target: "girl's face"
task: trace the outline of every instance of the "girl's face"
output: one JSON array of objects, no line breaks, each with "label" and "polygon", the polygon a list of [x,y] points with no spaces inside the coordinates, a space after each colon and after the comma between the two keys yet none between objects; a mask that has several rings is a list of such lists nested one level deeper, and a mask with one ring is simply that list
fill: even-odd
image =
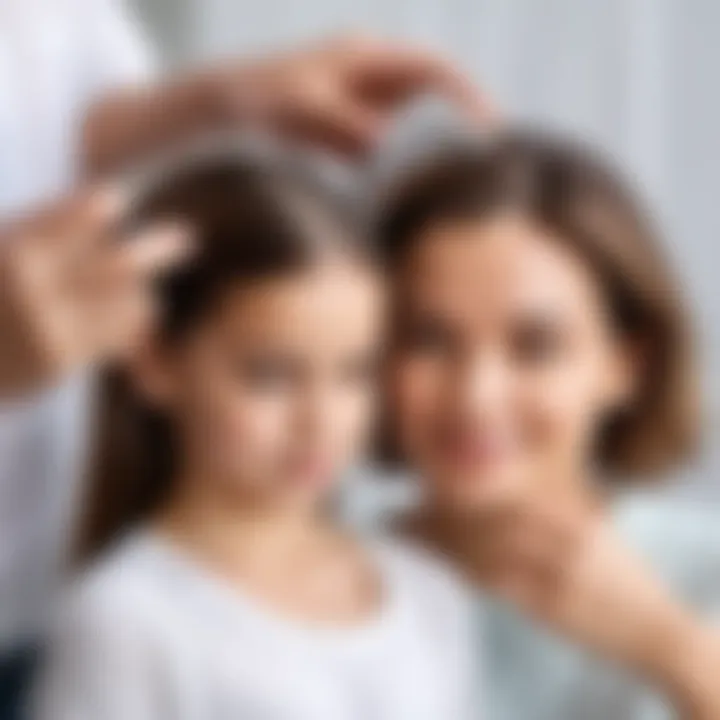
[{"label": "girl's face", "polygon": [[422,475],[437,500],[466,507],[481,505],[500,495],[567,490],[587,472],[599,426],[607,412],[625,401],[632,390],[633,363],[629,352],[614,331],[599,284],[588,266],[565,244],[527,219],[506,215],[480,221],[461,221],[425,228],[398,272],[396,342],[390,366],[390,410],[402,452]]},{"label": "girl's face", "polygon": [[382,294],[379,279],[370,269],[348,261],[341,261],[281,278],[262,280],[227,291],[218,309],[172,351],[154,352],[142,369],[146,385],[168,408],[180,432],[185,473],[221,484],[242,496],[264,503],[309,502],[321,497],[338,473],[358,455],[371,423],[376,396],[374,373],[381,334]]}]

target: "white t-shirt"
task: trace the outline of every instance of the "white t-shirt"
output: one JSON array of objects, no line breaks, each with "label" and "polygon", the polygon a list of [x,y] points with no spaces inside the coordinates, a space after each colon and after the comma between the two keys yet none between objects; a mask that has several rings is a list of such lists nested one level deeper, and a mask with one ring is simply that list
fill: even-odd
[{"label": "white t-shirt", "polygon": [[[0,224],[20,211],[68,191],[76,179],[81,125],[86,108],[107,90],[148,77],[151,62],[136,25],[116,0],[0,0]],[[85,431],[87,378],[79,378],[52,392],[15,406],[0,405],[0,650],[22,636],[35,633],[47,609],[68,527]]]},{"label": "white t-shirt", "polygon": [[35,720],[320,720],[459,720],[474,717],[478,673],[473,663],[470,595],[442,563],[418,550],[387,541],[367,543],[385,584],[385,602],[373,617],[356,626],[344,628],[306,625],[279,615],[206,572],[176,548],[148,532],[130,538],[79,583],[65,605],[35,695]]}]

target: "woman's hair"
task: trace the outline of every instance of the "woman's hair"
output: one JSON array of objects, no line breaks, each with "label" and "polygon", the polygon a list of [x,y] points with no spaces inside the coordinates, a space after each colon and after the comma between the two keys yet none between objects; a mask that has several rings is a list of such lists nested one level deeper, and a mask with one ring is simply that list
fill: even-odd
[{"label": "woman's hair", "polygon": [[[562,138],[522,131],[511,131],[493,139],[450,148],[415,166],[389,192],[378,218],[380,252],[391,267],[398,268],[427,227],[448,221],[479,220],[504,212],[519,213],[552,232],[584,257],[601,281],[616,327],[640,348],[643,361],[641,388],[632,406],[617,412],[602,428],[596,460],[602,469],[616,475],[649,473],[668,469],[697,449],[699,421],[697,374],[691,346],[691,331],[672,269],[651,223],[639,205],[635,194],[604,159],[588,148]],[[383,440],[388,459],[395,454],[390,435]]]},{"label": "woman's hair", "polygon": [[[213,309],[224,292],[238,284],[298,271],[314,265],[330,254],[348,253],[364,261],[371,261],[370,248],[345,209],[313,176],[287,164],[254,161],[228,153],[216,153],[167,168],[144,193],[130,219],[130,225],[169,218],[187,222],[193,231],[196,251],[188,264],[158,280],[157,292],[159,304],[158,337],[168,346],[179,340]],[[101,382],[96,444],[77,542],[77,559],[83,561],[98,553],[117,536],[158,509],[169,495],[178,455],[171,420],[140,397],[123,367],[106,369]]]}]

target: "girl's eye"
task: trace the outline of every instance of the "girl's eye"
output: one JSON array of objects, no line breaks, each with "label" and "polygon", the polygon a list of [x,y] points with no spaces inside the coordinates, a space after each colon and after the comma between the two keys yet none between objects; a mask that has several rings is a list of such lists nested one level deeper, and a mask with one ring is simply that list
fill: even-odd
[{"label": "girl's eye", "polygon": [[360,358],[347,364],[342,373],[343,381],[355,385],[364,385],[372,383],[377,379],[379,364],[376,358],[372,357],[370,358]]},{"label": "girl's eye", "polygon": [[518,361],[525,364],[538,364],[550,362],[558,358],[565,350],[565,340],[562,333],[558,328],[545,325],[533,325],[522,329],[514,339],[514,354]]}]

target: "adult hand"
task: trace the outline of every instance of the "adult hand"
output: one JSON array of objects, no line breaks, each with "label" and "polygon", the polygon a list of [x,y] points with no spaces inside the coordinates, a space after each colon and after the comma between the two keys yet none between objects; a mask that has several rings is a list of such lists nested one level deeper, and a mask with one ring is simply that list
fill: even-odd
[{"label": "adult hand", "polygon": [[351,34],[296,50],[277,53],[264,58],[236,60],[167,83],[117,95],[102,102],[89,115],[85,133],[86,157],[91,170],[105,172],[165,143],[177,143],[192,134],[220,127],[258,127],[272,130],[286,138],[309,143],[345,156],[357,156],[371,149],[385,125],[402,105],[413,99],[430,93],[442,96],[480,123],[491,119],[492,109],[474,85],[446,58],[417,46]]},{"label": "adult hand", "polygon": [[188,232],[174,225],[149,228],[134,237],[119,238],[114,230],[124,205],[121,194],[110,190],[85,192],[0,229],[0,335],[3,339],[0,361],[0,398],[7,399],[51,384],[87,363],[116,357],[131,348],[145,330],[153,308],[150,279],[155,275],[185,258],[190,246]]},{"label": "adult hand", "polygon": [[686,718],[719,718],[720,702],[717,681],[720,670],[720,637],[676,601],[642,561],[623,544],[602,515],[586,508],[549,506],[528,502],[497,509],[479,521],[474,531],[477,542],[463,542],[469,566],[480,583],[580,644],[634,669],[663,687]]},{"label": "adult hand", "polygon": [[321,145],[344,154],[362,153],[370,149],[386,124],[401,106],[411,99],[427,94],[438,94],[455,104],[460,110],[481,120],[488,120],[491,108],[470,81],[444,57],[413,45],[384,41],[369,36],[353,35],[330,40],[318,45],[251,63],[221,69],[212,80],[218,99],[231,117],[249,116],[287,136]]}]

